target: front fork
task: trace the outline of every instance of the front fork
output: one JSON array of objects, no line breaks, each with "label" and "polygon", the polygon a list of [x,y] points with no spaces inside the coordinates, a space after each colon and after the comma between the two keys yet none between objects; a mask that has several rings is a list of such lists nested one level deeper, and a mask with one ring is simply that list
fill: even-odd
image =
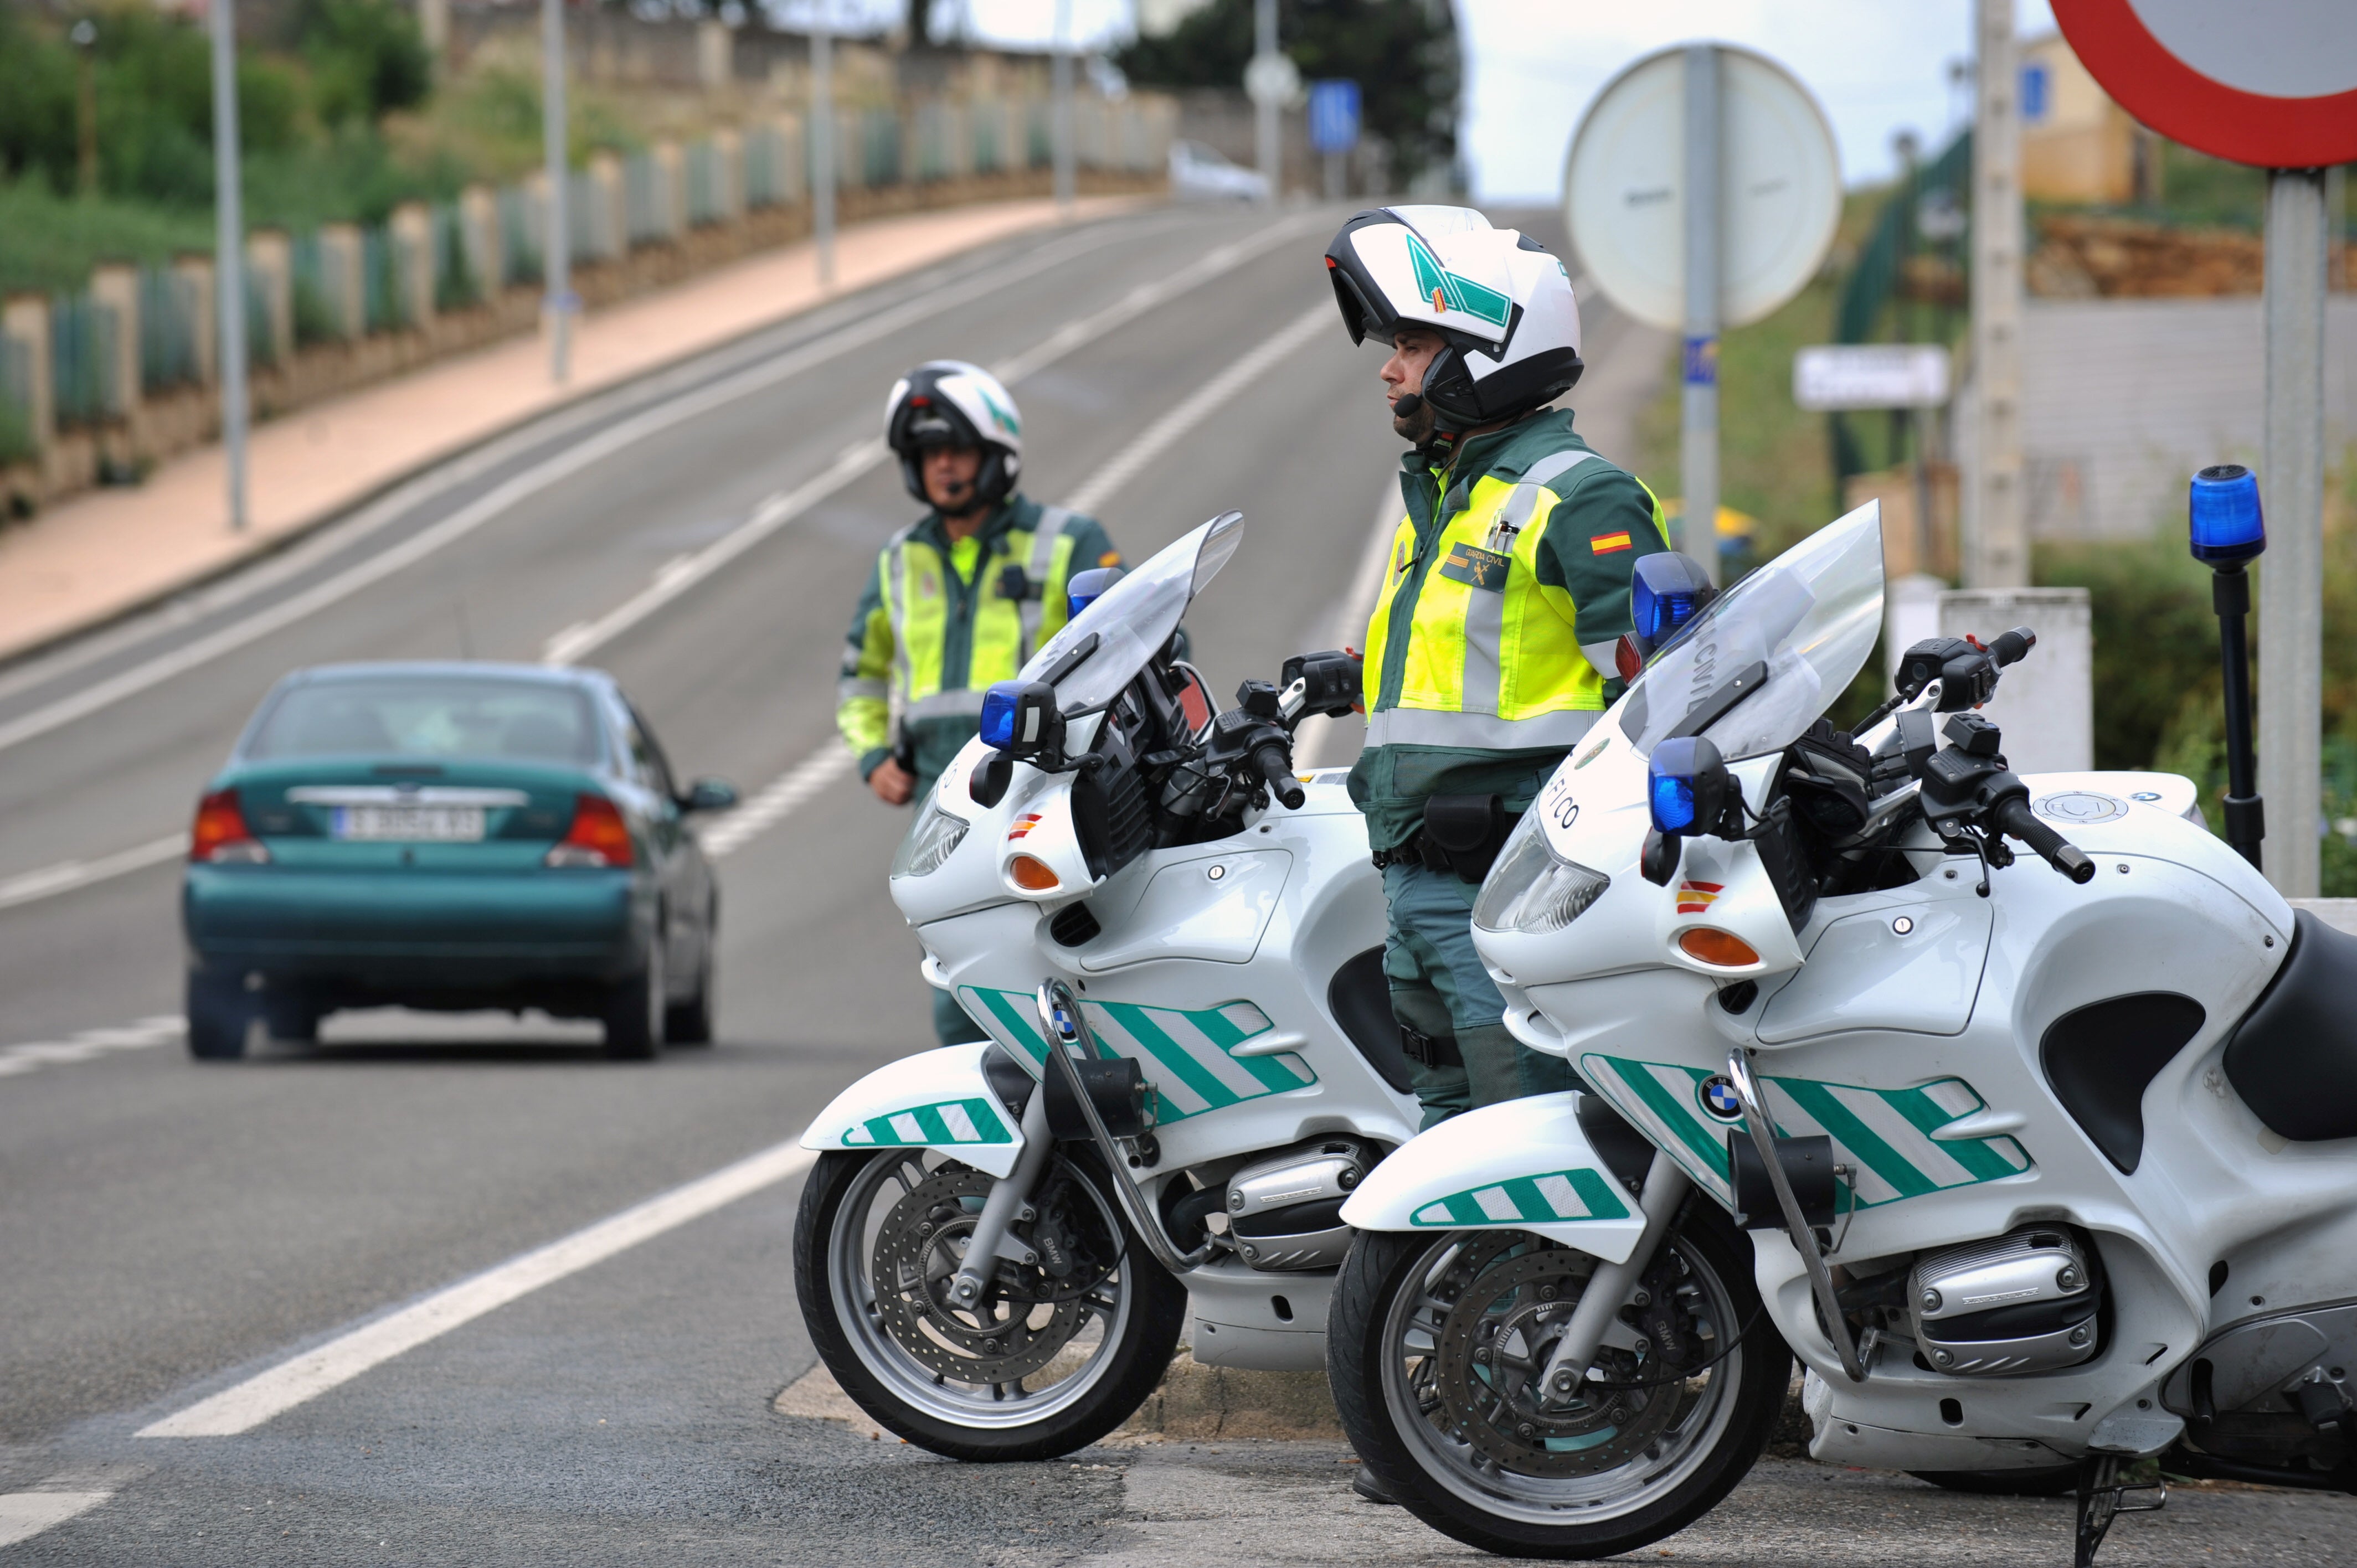
[{"label": "front fork", "polygon": [[1592,1368],[1597,1352],[1620,1309],[1627,1304],[1662,1244],[1694,1184],[1683,1168],[1665,1153],[1655,1151],[1639,1201],[1647,1224],[1627,1259],[1619,1263],[1598,1261],[1540,1377],[1541,1398],[1557,1402],[1574,1396]]},{"label": "front fork", "polygon": [[1044,1086],[1034,1085],[1020,1122],[1025,1143],[1011,1173],[993,1185],[971,1237],[959,1270],[949,1285],[952,1297],[961,1307],[974,1307],[979,1301],[999,1258],[1028,1264],[1036,1262],[1035,1252],[1012,1235],[1012,1226],[1036,1217],[1029,1199],[1054,1153],[1045,1106]]}]

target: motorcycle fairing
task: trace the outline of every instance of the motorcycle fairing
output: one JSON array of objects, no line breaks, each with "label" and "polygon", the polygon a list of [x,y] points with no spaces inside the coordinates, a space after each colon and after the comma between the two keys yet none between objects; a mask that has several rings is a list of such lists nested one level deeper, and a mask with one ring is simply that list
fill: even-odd
[{"label": "motorcycle fairing", "polygon": [[[1964,1123],[1987,1107],[1982,1097],[1963,1079],[1950,1077],[1910,1086],[1883,1088],[1767,1074],[1760,1079],[1779,1137],[1830,1135],[1836,1161],[1851,1168],[1852,1200],[1860,1210],[1952,1188],[2017,1176],[2035,1167],[2020,1144],[2007,1135],[1973,1137]],[[1712,1108],[1711,1090],[1724,1078],[1701,1067],[1589,1053],[1579,1058],[1580,1075],[1624,1117],[1666,1151],[1724,1205],[1731,1203],[1726,1133],[1747,1126],[1744,1117],[1722,1115]]]},{"label": "motorcycle fairing", "polygon": [[1614,1262],[1627,1260],[1642,1234],[1646,1222],[1590,1144],[1577,1118],[1576,1090],[1515,1100],[1458,1115],[1426,1132],[1376,1165],[1340,1211],[1342,1220],[1358,1230],[1399,1231],[1492,1228],[1530,1231]]},{"label": "motorcycle fairing", "polygon": [[1011,1174],[1025,1142],[1017,1118],[994,1093],[982,1067],[987,1042],[937,1048],[895,1060],[862,1078],[835,1097],[812,1122],[800,1140],[802,1147],[820,1152],[900,1147],[929,1148],[998,1178]]},{"label": "motorcycle fairing", "polygon": [[[1278,1037],[1267,1015],[1247,999],[1199,1009],[1182,1009],[1088,999],[1081,1005],[1091,1030],[1102,1047],[1139,1060],[1157,1094],[1158,1125],[1276,1093],[1314,1086],[1318,1079],[1303,1058],[1282,1047],[1306,1042]],[[1048,1051],[1028,993],[965,985],[956,993],[969,1012],[1036,1075],[1044,1069]]]}]

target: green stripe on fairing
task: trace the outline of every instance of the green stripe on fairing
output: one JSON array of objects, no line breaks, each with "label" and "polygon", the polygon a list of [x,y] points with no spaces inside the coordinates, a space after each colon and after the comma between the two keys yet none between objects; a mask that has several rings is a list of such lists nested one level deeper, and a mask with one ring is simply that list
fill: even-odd
[{"label": "green stripe on fairing", "polygon": [[1242,1098],[1198,1063],[1183,1047],[1169,1037],[1147,1015],[1148,1009],[1140,1004],[1122,1003],[1100,1003],[1105,1013],[1150,1052],[1157,1063],[1191,1089],[1214,1110],[1235,1103]]},{"label": "green stripe on fairing", "polygon": [[1588,1210],[1590,1219],[1624,1219],[1631,1214],[1615,1186],[1599,1172],[1592,1168],[1581,1167],[1560,1173],[1567,1178]]},{"label": "green stripe on fairing", "polygon": [[[2019,1173],[1985,1140],[1934,1141],[1941,1149],[1966,1169],[1975,1182],[1996,1179]],[[1884,1093],[1882,1097],[1916,1129],[1930,1137],[1939,1128],[1962,1119],[1945,1111],[1930,1098],[1928,1087]]]},{"label": "green stripe on fairing", "polygon": [[1266,1092],[1279,1092],[1306,1086],[1300,1077],[1278,1057],[1233,1056],[1233,1047],[1252,1037],[1216,1010],[1186,1013],[1189,1022],[1260,1084]]},{"label": "green stripe on fairing", "polygon": [[1828,1086],[1810,1080],[1776,1078],[1770,1079],[1839,1144],[1898,1191],[1900,1197],[1921,1196],[1940,1189],[1932,1181],[1837,1101]]},{"label": "green stripe on fairing", "polygon": [[1559,1216],[1531,1177],[1514,1177],[1494,1185],[1500,1188],[1512,1204],[1521,1219],[1531,1221],[1546,1221],[1569,1216]]},{"label": "green stripe on fairing", "polygon": [[1047,1047],[1044,1038],[1037,1030],[1035,1021],[1027,1019],[1010,999],[1017,993],[968,986],[961,988],[960,994],[976,999],[1016,1039],[1039,1065],[1044,1066]]},{"label": "green stripe on fairing", "polygon": [[[1506,1178],[1426,1202],[1411,1215],[1410,1225],[1426,1228],[1480,1227],[1629,1218],[1630,1211],[1602,1174],[1586,1167]],[[1588,1211],[1586,1215],[1561,1214],[1536,1184],[1551,1176],[1566,1179]],[[1502,1192],[1515,1208],[1516,1217],[1503,1219],[1491,1217],[1478,1200],[1478,1195],[1493,1189]],[[1435,1207],[1443,1209],[1448,1218],[1444,1221],[1430,1220],[1423,1217]]]},{"label": "green stripe on fairing", "polygon": [[[915,1107],[866,1120],[861,1123],[875,1144],[882,1146],[911,1146],[891,1123],[896,1116],[909,1116],[918,1122],[921,1144],[951,1145],[1012,1142],[1006,1124],[986,1101],[971,1098]],[[951,1131],[943,1112],[950,1104],[963,1108],[974,1127],[977,1137],[961,1140]]]},{"label": "green stripe on fairing", "polygon": [[1660,1120],[1676,1133],[1688,1150],[1723,1180],[1728,1177],[1728,1156],[1723,1144],[1714,1144],[1700,1134],[1700,1127],[1695,1116],[1658,1083],[1644,1063],[1605,1057],[1618,1077],[1652,1110]]}]

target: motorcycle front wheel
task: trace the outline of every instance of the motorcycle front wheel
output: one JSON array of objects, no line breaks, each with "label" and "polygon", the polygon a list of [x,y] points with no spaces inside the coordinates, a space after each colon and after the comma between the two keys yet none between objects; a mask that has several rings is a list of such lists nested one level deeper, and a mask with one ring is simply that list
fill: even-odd
[{"label": "motorcycle front wheel", "polygon": [[1540,1398],[1538,1380],[1595,1264],[1594,1257],[1523,1231],[1369,1232],[1357,1238],[1340,1273],[1329,1318],[1329,1375],[1343,1426],[1366,1466],[1425,1522],[1459,1541],[1501,1556],[1587,1559],[1631,1552],[1683,1529],[1719,1502],[1752,1465],[1767,1442],[1789,1384],[1791,1355],[1761,1312],[1742,1239],[1715,1208],[1696,1204],[1684,1226],[1667,1239],[1576,1397]]},{"label": "motorcycle front wheel", "polygon": [[1055,1159],[1030,1198],[1037,1218],[1016,1231],[1041,1262],[1000,1262],[981,1301],[957,1305],[949,1291],[994,1178],[920,1149],[822,1155],[804,1188],[794,1240],[797,1289],[805,1323],[822,1359],[845,1393],[881,1425],[935,1454],[969,1461],[1026,1461],[1054,1457],[1087,1445],[1114,1430],[1146,1401],[1165,1371],[1185,1321],[1187,1292],[1136,1243],[1092,1161]]}]

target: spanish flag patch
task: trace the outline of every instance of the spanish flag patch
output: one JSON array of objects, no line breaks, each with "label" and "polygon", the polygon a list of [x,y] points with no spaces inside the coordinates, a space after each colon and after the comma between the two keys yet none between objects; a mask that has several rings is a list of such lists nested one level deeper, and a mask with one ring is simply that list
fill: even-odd
[{"label": "spanish flag patch", "polygon": [[1116,551],[1108,551],[1100,555],[1098,565],[1102,568],[1109,568],[1120,565],[1123,562],[1120,553]]},{"label": "spanish flag patch", "polygon": [[1591,553],[1601,554],[1631,549],[1632,545],[1631,536],[1627,531],[1592,536],[1590,542]]}]

